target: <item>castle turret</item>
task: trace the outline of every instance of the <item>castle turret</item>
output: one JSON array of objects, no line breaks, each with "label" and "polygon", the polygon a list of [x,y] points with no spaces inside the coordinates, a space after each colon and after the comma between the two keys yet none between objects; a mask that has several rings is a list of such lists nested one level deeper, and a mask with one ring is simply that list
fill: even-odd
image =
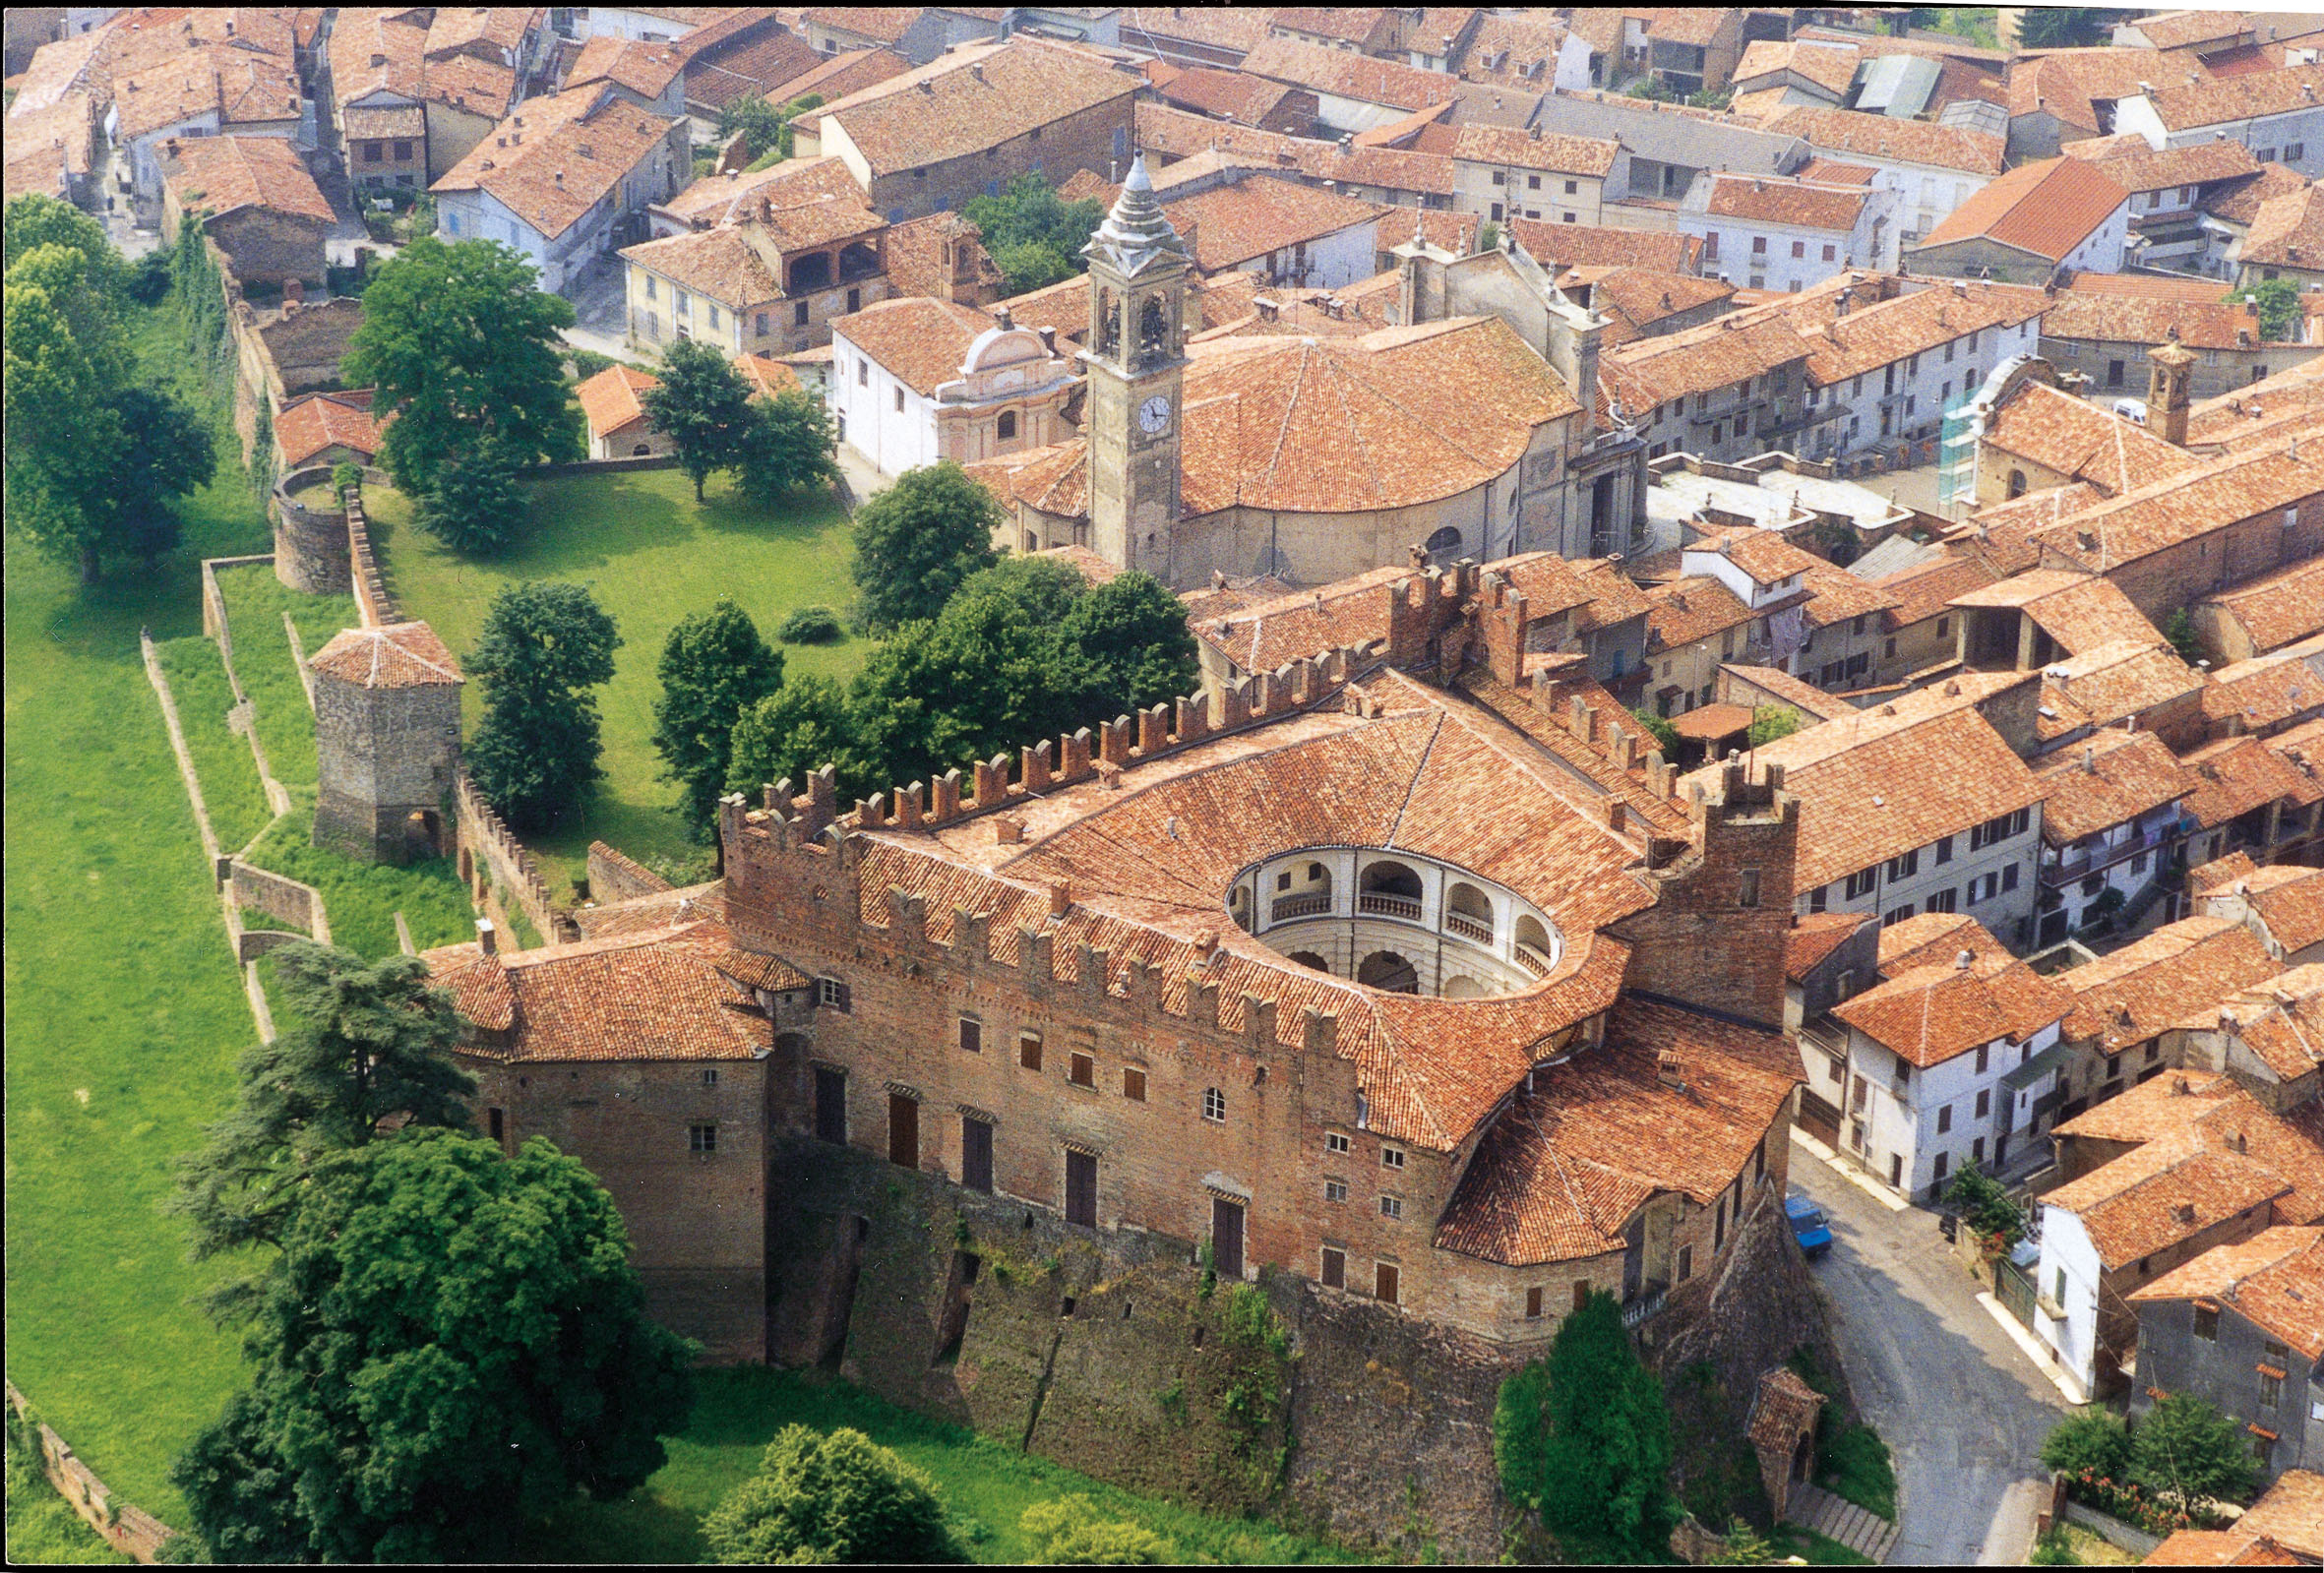
[{"label": "castle turret", "polygon": [[425,622],[339,632],[309,663],[314,676],[319,793],[313,834],[314,845],[369,862],[398,864],[436,855],[445,849],[445,826],[459,745],[461,676],[454,657]]}]

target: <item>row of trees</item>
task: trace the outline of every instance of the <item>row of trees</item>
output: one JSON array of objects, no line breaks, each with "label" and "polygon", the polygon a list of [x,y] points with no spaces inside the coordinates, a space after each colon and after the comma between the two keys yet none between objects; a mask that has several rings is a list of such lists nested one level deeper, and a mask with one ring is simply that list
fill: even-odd
[{"label": "row of trees", "polygon": [[649,1320],[613,1201],[583,1166],[538,1137],[508,1159],[496,1143],[467,1134],[473,1082],[449,1057],[460,1030],[454,1002],[413,956],[373,961],[303,941],[278,951],[277,995],[287,1031],[242,1058],[237,1106],[181,1168],[171,1209],[186,1221],[197,1259],[229,1255],[237,1268],[209,1300],[214,1316],[241,1330],[252,1380],[179,1457],[171,1476],[187,1502],[198,1553],[232,1561],[490,1560],[511,1554],[527,1526],[584,1492],[601,1500],[635,1488],[664,1463],[663,1442],[692,1413],[694,1348]]},{"label": "row of trees", "polygon": [[2243,1426],[2205,1400],[2187,1393],[2165,1396],[2133,1425],[2107,1410],[2089,1409],[2062,1420],[2046,1441],[2041,1456],[2044,1466],[2066,1476],[2071,1491],[2105,1509],[2136,1511],[2152,1502],[2173,1516],[2201,1516],[2215,1503],[2248,1501],[2263,1479]]},{"label": "row of trees", "polygon": [[9,202],[5,216],[5,490],[9,523],[46,556],[77,568],[84,583],[94,583],[108,568],[131,562],[149,565],[179,543],[179,501],[214,477],[216,463],[215,437],[196,409],[159,389],[139,384],[127,327],[138,273],[124,265],[99,224],[63,202],[35,193]]}]

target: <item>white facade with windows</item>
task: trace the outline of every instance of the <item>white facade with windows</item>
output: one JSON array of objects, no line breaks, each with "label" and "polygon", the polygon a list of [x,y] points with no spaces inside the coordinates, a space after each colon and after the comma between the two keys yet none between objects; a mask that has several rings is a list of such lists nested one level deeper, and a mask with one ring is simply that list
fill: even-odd
[{"label": "white facade with windows", "polygon": [[2098,1308],[2104,1268],[2100,1254],[2079,1217],[2069,1210],[2047,1205],[2042,1208],[2041,1252],[2036,1272],[2037,1307],[2031,1326],[2034,1335],[2057,1354],[2053,1370],[2086,1399],[2096,1379],[2098,1341]]},{"label": "white facade with windows", "polygon": [[[1851,1025],[1841,1129],[1843,1150],[1873,1180],[1906,1198],[1929,1200],[1970,1164],[1993,1173],[2027,1150],[2034,1106],[2054,1081],[2059,1055],[2035,1061],[2057,1044],[2061,1023],[2054,1020],[2018,1042],[2003,1038],[1965,1051],[1932,1066],[1919,1067]],[[1810,1082],[1820,1091],[1831,1084],[1818,1077]]]},{"label": "white facade with windows", "polygon": [[1896,193],[1878,186],[1870,189],[1854,225],[1846,230],[1712,214],[1700,209],[1701,195],[1716,177],[1708,172],[1699,176],[1676,219],[1677,230],[1702,241],[1700,272],[1706,277],[1722,277],[1740,287],[1798,293],[1857,267],[1891,272],[1897,268]]},{"label": "white facade with windows", "polygon": [[2168,129],[2150,98],[2142,95],[2122,100],[2116,105],[2114,126],[2117,133],[2137,133],[2158,151],[2227,140],[2241,144],[2260,163],[2281,162],[2312,178],[2324,175],[2324,96],[2311,86],[2309,95],[2299,106],[2251,118]]},{"label": "white facade with windows", "polygon": [[1996,324],[1928,345],[1900,359],[1829,385],[1808,387],[1807,403],[1815,417],[1801,448],[1802,454],[1821,460],[1851,455],[1909,443],[1932,442],[1938,434],[1945,409],[1970,397],[1997,366],[2015,356],[2039,351],[2041,319],[2038,315],[2016,325]]},{"label": "white facade with windows", "polygon": [[1872,912],[1889,926],[1928,912],[1968,914],[2005,941],[2012,940],[2033,913],[2038,882],[2034,874],[2040,852],[2042,805],[2036,804],[1936,839],[1840,878],[1797,892],[1796,912]]}]

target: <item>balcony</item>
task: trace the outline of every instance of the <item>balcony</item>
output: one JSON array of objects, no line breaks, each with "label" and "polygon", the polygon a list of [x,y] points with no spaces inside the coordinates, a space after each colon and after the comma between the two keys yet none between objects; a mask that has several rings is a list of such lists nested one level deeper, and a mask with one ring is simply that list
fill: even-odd
[{"label": "balcony", "polygon": [[2039,873],[2039,880],[2043,885],[2059,886],[2106,869],[2139,852],[2152,850],[2162,846],[2176,834],[2176,826],[2158,826],[2112,843],[2096,848],[2071,850],[2056,862],[2044,864]]},{"label": "balcony", "polygon": [[1484,945],[1492,945],[1495,937],[1492,925],[1457,913],[1447,913],[1443,925],[1445,932]]},{"label": "balcony", "polygon": [[1803,1023],[1799,1034],[1802,1039],[1826,1054],[1837,1057],[1845,1057],[1848,1051],[1847,1033],[1826,1016],[1813,1021]]},{"label": "balcony", "polygon": [[1520,966],[1537,978],[1548,976],[1554,965],[1550,957],[1534,945],[1520,941],[1513,950],[1514,958]]},{"label": "balcony", "polygon": [[1383,892],[1368,891],[1358,894],[1357,909],[1360,914],[1388,917],[1415,923],[1421,922],[1423,907],[1421,899]]},{"label": "balcony", "polygon": [[1331,911],[1333,899],[1329,892],[1280,898],[1271,903],[1269,911],[1269,924],[1278,924],[1297,919],[1326,914]]},{"label": "balcony", "polygon": [[1667,1301],[1667,1288],[1655,1285],[1646,1293],[1623,1303],[1621,1307],[1622,1322],[1625,1330],[1633,1330],[1659,1312]]}]

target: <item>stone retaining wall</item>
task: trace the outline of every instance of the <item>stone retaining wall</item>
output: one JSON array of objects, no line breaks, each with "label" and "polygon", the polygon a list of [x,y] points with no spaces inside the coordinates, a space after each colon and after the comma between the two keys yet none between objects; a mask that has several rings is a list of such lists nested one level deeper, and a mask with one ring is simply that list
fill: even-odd
[{"label": "stone retaining wall", "polygon": [[[70,1445],[44,1422],[35,1424],[42,1473],[96,1534],[117,1550],[141,1563],[154,1563],[163,1543],[178,1533],[133,1504],[116,1501],[110,1488],[76,1455]],[[30,1406],[24,1394],[11,1382],[6,1383],[6,1400],[19,1417],[28,1417]]]},{"label": "stone retaining wall", "polygon": [[313,886],[248,864],[233,856],[219,859],[218,879],[232,894],[234,906],[264,912],[282,921],[288,929],[301,932],[321,943],[331,943],[331,935],[321,895]]},{"label": "stone retaining wall", "polygon": [[2142,1532],[2111,1516],[2069,1497],[2063,1502],[2063,1518],[2067,1522],[2092,1531],[2110,1543],[2142,1559],[2152,1554],[2162,1543],[2161,1538]]},{"label": "stone retaining wall", "polygon": [[675,889],[670,882],[603,842],[592,842],[587,852],[586,875],[591,900],[600,905],[609,905]]},{"label": "stone retaining wall", "polygon": [[592,458],[576,461],[529,466],[520,472],[520,478],[538,479],[572,475],[658,470],[678,468],[679,460],[673,453],[652,455]]},{"label": "stone retaining wall", "polygon": [[502,892],[506,890],[547,944],[581,938],[580,930],[571,916],[558,907],[534,857],[486,802],[462,766],[456,776],[457,833],[460,875],[473,900],[505,935],[511,932],[508,912],[502,904]]}]

